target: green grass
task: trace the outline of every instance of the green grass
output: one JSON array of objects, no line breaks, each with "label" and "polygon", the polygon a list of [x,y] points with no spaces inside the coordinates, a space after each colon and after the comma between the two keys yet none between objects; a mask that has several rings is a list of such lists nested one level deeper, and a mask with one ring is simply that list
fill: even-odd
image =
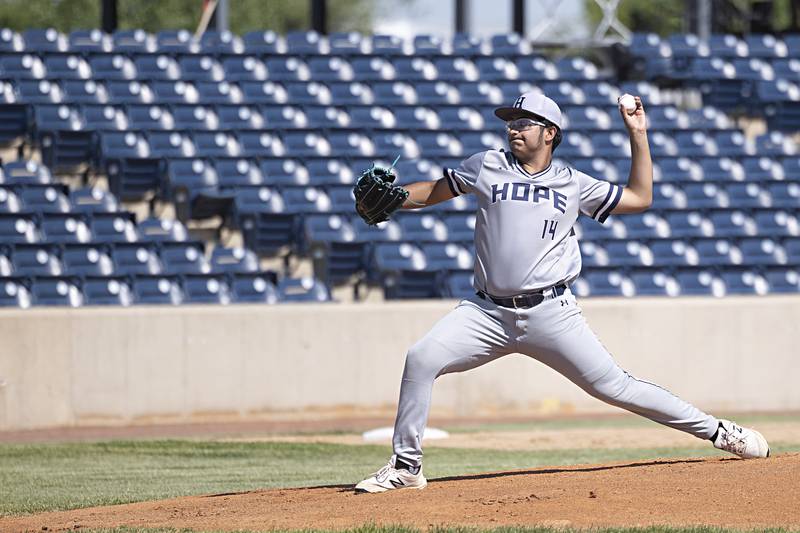
[{"label": "green grass", "polygon": [[[383,465],[391,452],[389,446],[353,446],[326,444],[215,442],[183,440],[163,441],[121,441],[86,443],[0,445],[0,515],[27,513],[159,499],[184,495],[242,491],[272,487],[290,487],[324,485],[351,485]],[[564,465],[693,456],[726,455],[710,446],[691,448],[631,449],[595,450],[591,449],[512,451],[431,448],[426,452],[425,467],[427,477],[432,478],[502,470],[533,468],[540,466]],[[773,452],[800,451],[800,445],[778,445],[773,446]]]}]

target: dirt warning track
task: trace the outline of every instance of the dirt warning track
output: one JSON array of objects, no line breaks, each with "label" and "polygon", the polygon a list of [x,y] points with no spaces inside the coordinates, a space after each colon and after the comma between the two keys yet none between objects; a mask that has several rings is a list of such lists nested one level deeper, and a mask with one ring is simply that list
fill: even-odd
[{"label": "dirt warning track", "polygon": [[395,491],[379,495],[353,494],[351,485],[292,489],[275,489],[242,493],[185,497],[159,501],[0,518],[0,531],[43,531],[119,526],[188,528],[198,530],[254,530],[319,528],[342,529],[372,523],[380,525],[398,524],[425,529],[437,525],[497,526],[508,525],[592,526],[707,525],[747,529],[765,527],[800,528],[800,454],[791,453],[760,460],[742,460],[731,458],[676,459],[546,468],[432,479],[425,491]]}]

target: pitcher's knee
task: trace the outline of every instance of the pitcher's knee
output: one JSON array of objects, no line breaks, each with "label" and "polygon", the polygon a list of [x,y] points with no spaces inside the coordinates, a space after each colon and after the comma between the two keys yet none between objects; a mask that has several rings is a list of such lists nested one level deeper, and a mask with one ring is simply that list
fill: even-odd
[{"label": "pitcher's knee", "polygon": [[408,350],[405,365],[404,378],[419,381],[428,379],[432,380],[436,378],[439,373],[445,365],[437,349],[437,343],[428,341],[422,339],[416,343]]},{"label": "pitcher's knee", "polygon": [[585,389],[588,393],[597,398],[611,404],[625,403],[629,384],[631,383],[631,378],[628,374],[621,370],[615,371],[612,370],[601,378],[589,384]]}]

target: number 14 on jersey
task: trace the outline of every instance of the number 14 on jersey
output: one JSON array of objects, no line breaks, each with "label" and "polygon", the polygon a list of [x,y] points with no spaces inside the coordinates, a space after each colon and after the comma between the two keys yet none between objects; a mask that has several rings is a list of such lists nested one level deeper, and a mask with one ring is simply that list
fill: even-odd
[{"label": "number 14 on jersey", "polygon": [[555,236],[556,229],[558,221],[556,220],[543,220],[543,226],[541,238],[546,239],[548,235],[551,240],[553,240]]}]

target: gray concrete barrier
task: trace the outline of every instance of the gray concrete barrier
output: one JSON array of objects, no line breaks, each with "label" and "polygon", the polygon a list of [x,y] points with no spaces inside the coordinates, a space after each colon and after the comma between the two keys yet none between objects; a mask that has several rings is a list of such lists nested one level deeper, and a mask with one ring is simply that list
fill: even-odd
[{"label": "gray concrete barrier", "polygon": [[[368,304],[249,306],[209,306],[0,310],[0,430],[64,426],[282,417],[344,416],[394,412],[406,350],[456,304],[452,301]],[[703,409],[714,411],[779,411],[800,409],[800,388],[796,384],[800,295],[770,297],[589,299],[580,302],[589,323],[620,364],[637,377],[656,382]],[[513,415],[612,410],[539,363],[521,355],[512,355],[467,373],[442,377],[434,387],[433,413],[446,416]]]}]

